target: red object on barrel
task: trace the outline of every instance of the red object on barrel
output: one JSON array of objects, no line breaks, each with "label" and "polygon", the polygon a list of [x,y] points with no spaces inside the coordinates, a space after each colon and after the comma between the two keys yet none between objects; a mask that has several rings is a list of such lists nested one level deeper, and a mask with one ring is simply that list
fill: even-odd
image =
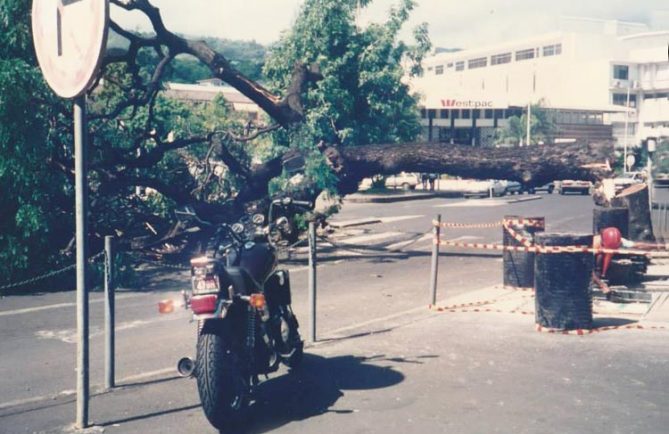
[{"label": "red object on barrel", "polygon": [[[602,248],[607,249],[617,249],[621,247],[622,241],[622,237],[621,233],[617,228],[613,227],[609,227],[602,230],[601,235],[601,244]],[[602,270],[602,276],[605,276],[613,256],[613,253],[604,253],[603,259]]]},{"label": "red object on barrel", "polygon": [[210,295],[194,296],[191,299],[191,307],[192,311],[196,314],[212,313],[216,311],[217,299],[218,298],[217,294],[208,294]]}]

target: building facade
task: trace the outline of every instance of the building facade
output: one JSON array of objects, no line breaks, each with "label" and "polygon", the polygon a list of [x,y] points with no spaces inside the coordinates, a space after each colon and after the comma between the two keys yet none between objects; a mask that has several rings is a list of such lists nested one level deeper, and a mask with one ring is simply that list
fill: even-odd
[{"label": "building facade", "polygon": [[669,138],[669,63],[667,57],[669,26],[661,20],[653,25],[666,28],[658,31],[647,24],[565,17],[561,22],[561,31],[484,47],[434,55],[424,61],[424,75],[411,81],[411,85],[421,96],[421,113],[425,139],[481,146],[493,145],[499,128],[507,127],[509,116],[524,114],[529,104],[541,103],[551,114],[557,125],[556,140],[568,141],[581,139],[588,140],[615,139],[619,145],[638,145],[649,137]]},{"label": "building facade", "polygon": [[260,108],[252,101],[236,89],[230,86],[224,85],[223,81],[217,78],[202,80],[195,84],[189,84],[169,82],[165,83],[165,89],[164,93],[166,97],[194,104],[207,104],[211,102],[218,96],[222,96],[234,111],[244,114],[250,120],[257,120],[260,113]]}]

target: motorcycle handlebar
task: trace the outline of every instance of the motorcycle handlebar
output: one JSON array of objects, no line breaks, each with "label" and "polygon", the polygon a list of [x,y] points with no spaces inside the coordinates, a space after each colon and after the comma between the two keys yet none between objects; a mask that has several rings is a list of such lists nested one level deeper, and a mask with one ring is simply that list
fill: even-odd
[{"label": "motorcycle handlebar", "polygon": [[284,206],[293,205],[306,208],[311,208],[313,207],[313,203],[308,201],[305,201],[295,200],[289,197],[285,197],[287,198],[280,199],[276,199],[272,201],[272,205],[279,206]]},{"label": "motorcycle handlebar", "polygon": [[294,205],[306,208],[312,208],[312,203],[308,201],[302,201],[294,200],[293,203]]}]

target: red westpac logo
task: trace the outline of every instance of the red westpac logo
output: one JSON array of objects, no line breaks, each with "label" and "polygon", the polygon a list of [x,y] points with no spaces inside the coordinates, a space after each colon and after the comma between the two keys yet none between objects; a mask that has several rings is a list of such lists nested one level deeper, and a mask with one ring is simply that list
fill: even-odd
[{"label": "red westpac logo", "polygon": [[493,106],[493,102],[489,100],[467,100],[445,99],[441,99],[441,103],[442,107],[455,108],[490,108]]}]

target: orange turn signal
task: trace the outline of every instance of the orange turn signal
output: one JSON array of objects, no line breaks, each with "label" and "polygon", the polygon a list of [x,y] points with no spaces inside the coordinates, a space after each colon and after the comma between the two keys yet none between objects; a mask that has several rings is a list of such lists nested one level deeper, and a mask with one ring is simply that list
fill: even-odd
[{"label": "orange turn signal", "polygon": [[159,302],[158,305],[159,309],[159,313],[163,314],[170,313],[174,312],[174,301],[170,299],[166,299]]},{"label": "orange turn signal", "polygon": [[266,304],[266,300],[264,294],[258,293],[254,294],[251,294],[249,300],[249,304],[253,307],[260,310],[260,309],[264,309],[264,308]]}]

